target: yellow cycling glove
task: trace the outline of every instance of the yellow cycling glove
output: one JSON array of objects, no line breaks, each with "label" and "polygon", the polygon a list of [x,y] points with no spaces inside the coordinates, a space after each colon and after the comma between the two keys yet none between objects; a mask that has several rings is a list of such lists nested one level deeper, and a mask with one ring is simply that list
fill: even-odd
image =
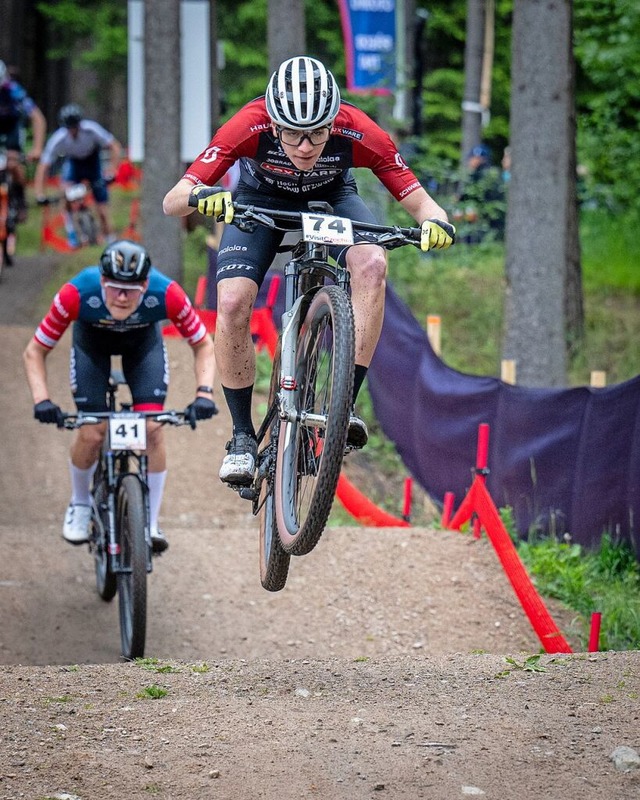
[{"label": "yellow cycling glove", "polygon": [[217,221],[223,221],[228,224],[233,220],[234,214],[234,210],[231,191],[222,191],[217,187],[210,187],[201,185],[195,187],[190,193],[197,198],[197,208],[200,213],[206,216],[214,216]]},{"label": "yellow cycling glove", "polygon": [[446,249],[455,242],[455,227],[449,223],[436,219],[426,219],[421,226],[421,237],[420,246],[422,251],[428,251],[431,249]]}]

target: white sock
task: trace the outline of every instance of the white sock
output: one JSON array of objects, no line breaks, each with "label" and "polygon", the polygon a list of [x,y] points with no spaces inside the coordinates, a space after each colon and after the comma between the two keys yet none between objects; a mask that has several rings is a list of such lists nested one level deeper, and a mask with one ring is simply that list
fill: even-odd
[{"label": "white sock", "polygon": [[158,523],[159,513],[162,501],[165,483],[167,474],[167,470],[160,472],[149,472],[147,475],[147,481],[149,489],[150,525],[151,530],[157,529]]},{"label": "white sock", "polygon": [[82,469],[77,467],[69,460],[69,466],[71,479],[72,491],[71,503],[91,506],[91,496],[90,492],[93,476],[97,467],[97,460],[92,466],[87,469]]}]

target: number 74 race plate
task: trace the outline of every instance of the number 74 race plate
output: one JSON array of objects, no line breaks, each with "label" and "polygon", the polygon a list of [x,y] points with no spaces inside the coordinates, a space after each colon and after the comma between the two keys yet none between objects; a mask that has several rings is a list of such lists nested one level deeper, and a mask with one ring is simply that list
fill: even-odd
[{"label": "number 74 race plate", "polygon": [[304,240],[321,244],[350,245],[354,243],[352,223],[350,219],[331,215],[303,212],[301,215],[303,235]]}]

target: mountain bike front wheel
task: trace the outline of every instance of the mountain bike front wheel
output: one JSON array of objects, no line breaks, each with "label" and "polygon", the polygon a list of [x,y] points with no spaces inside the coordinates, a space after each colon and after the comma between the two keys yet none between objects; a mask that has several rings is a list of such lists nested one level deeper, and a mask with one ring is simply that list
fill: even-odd
[{"label": "mountain bike front wheel", "polygon": [[76,219],[78,231],[80,235],[80,241],[84,244],[95,245],[98,240],[98,229],[96,220],[91,210],[87,208],[78,210]]},{"label": "mountain bike front wheel", "polygon": [[91,544],[93,551],[97,592],[102,599],[107,602],[111,601],[116,594],[117,586],[116,575],[111,571],[108,550],[109,529],[107,507],[107,489],[105,479],[100,476],[97,480],[97,484],[93,491],[93,497],[94,507],[93,511]]},{"label": "mountain bike front wheel", "polygon": [[345,450],[353,389],[355,343],[353,311],[347,292],[332,284],[319,289],[313,299],[298,332],[296,364],[296,419],[280,420],[275,482],[275,504],[277,525],[283,548],[288,554],[301,555],[309,553],[320,539],[330,513],[337,486]]},{"label": "mountain bike front wheel", "polygon": [[[276,415],[267,430],[261,446],[261,456],[264,461],[259,468],[265,470],[260,486],[259,504],[260,549],[260,576],[262,587],[271,592],[281,591],[286,583],[290,560],[289,554],[284,551],[280,539],[276,520],[274,491],[275,459],[275,446],[278,439],[280,420]],[[269,400],[267,408],[271,409],[277,395],[280,371],[279,349],[273,363]]]},{"label": "mountain bike front wheel", "polygon": [[117,586],[119,598],[119,612],[122,655],[128,659],[143,657],[146,634],[147,569],[148,546],[145,535],[145,501],[142,486],[139,479],[133,474],[123,476],[119,490],[117,513],[120,549],[120,570],[117,575]]}]

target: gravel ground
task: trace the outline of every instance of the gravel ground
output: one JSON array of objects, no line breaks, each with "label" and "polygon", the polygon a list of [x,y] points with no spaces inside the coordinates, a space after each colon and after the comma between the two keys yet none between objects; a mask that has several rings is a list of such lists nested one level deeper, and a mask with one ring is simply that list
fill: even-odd
[{"label": "gravel ground", "polygon": [[[421,798],[436,800],[481,795],[494,799],[625,800],[640,796],[640,770],[633,754],[640,751],[640,657],[638,652],[535,656],[541,648],[488,541],[430,527],[378,530],[353,525],[328,528],[313,554],[293,560],[287,587],[277,595],[264,592],[259,583],[257,526],[246,504],[219,483],[216,473],[230,426],[226,411],[193,433],[186,429],[168,431],[170,471],[161,520],[172,546],[156,563],[149,583],[148,661],[133,664],[120,662],[116,601],[106,605],[95,594],[92,563],[85,547],[72,548],[61,540],[60,527],[69,492],[66,462],[70,435],[33,422],[20,356],[33,328],[28,309],[13,316],[21,290],[10,272],[0,286],[1,373],[0,568],[0,798],[60,798],[90,800],[115,797],[184,799]],[[186,344],[169,340],[172,382],[169,406],[184,407],[191,391],[191,357]],[[49,358],[53,398],[69,407],[65,341]],[[571,645],[578,646],[571,614],[554,604],[548,606]]]}]

